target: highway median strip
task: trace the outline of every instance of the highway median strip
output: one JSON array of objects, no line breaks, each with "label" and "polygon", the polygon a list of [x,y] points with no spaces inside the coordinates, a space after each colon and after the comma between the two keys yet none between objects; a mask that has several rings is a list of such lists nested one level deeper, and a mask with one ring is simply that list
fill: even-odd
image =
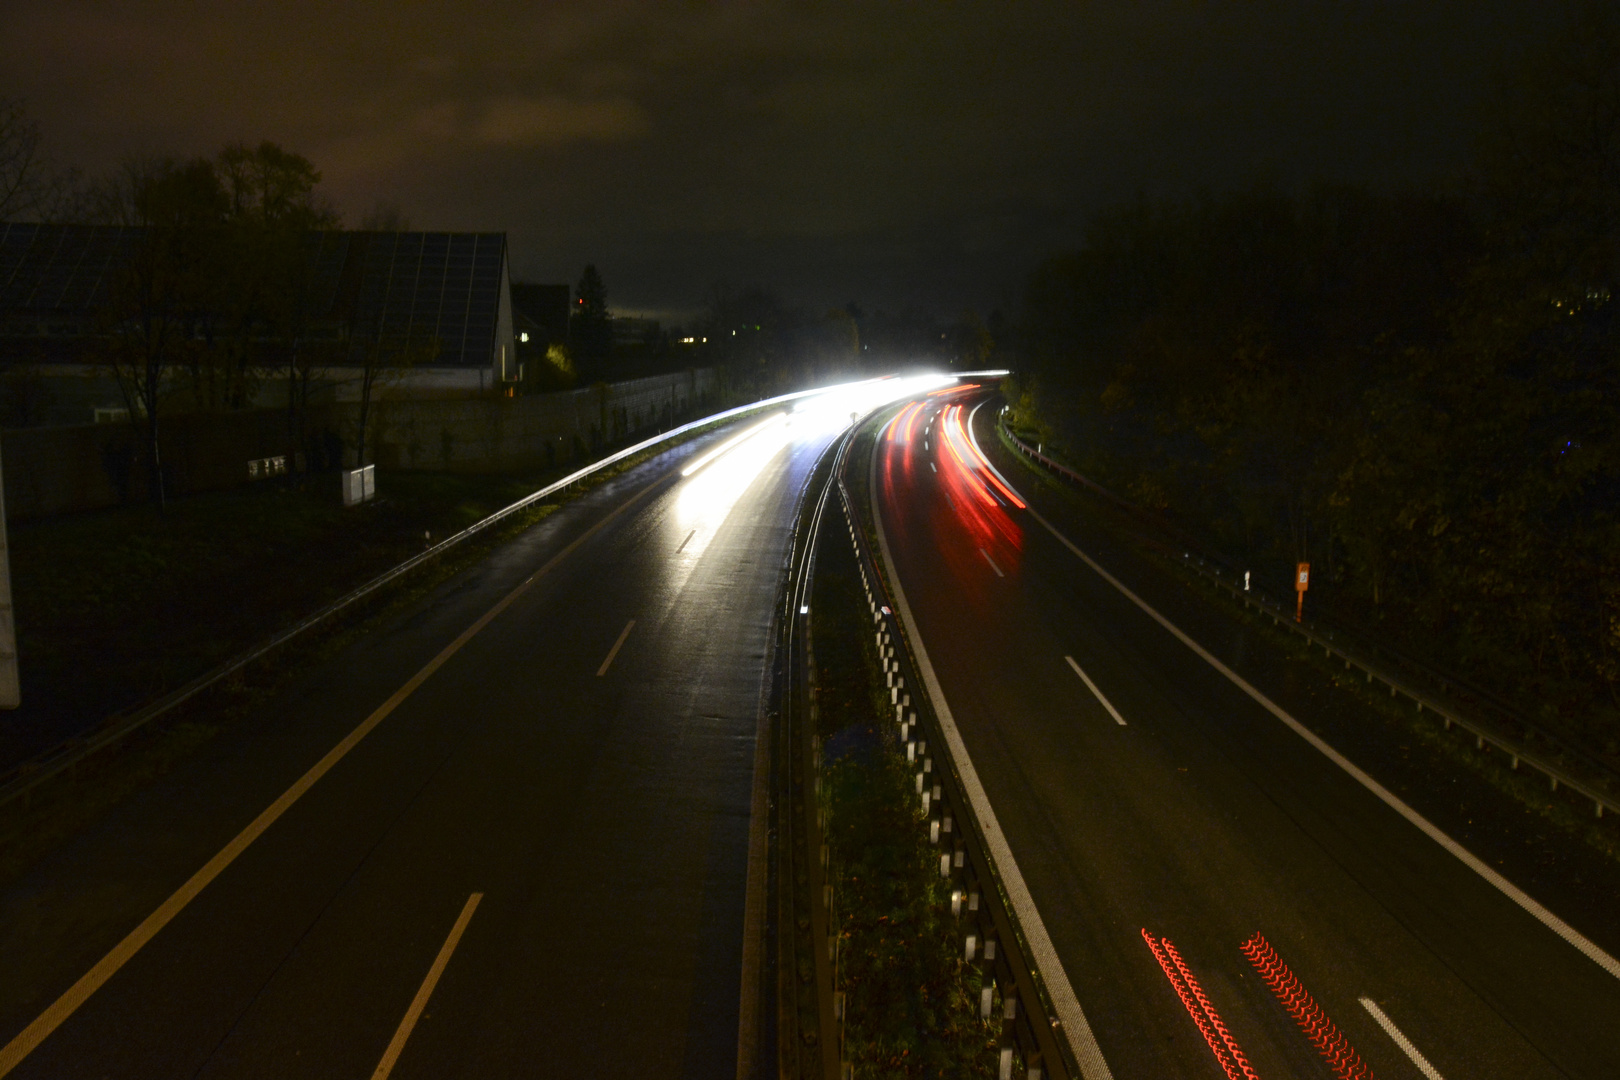
[{"label": "highway median strip", "polygon": [[[940,871],[941,841],[916,792],[918,734],[891,724],[890,672],[872,633],[856,567],[835,526],[824,534],[813,587],[812,655],[817,709],[816,738],[822,773],[820,811],[826,823],[829,922],[837,936],[830,946],[843,1029],[843,1056],[857,1075],[997,1075],[999,1030],[1004,1005],[978,949],[973,956],[962,951],[965,900]],[[985,990],[993,991],[987,1011],[979,1007]]]}]

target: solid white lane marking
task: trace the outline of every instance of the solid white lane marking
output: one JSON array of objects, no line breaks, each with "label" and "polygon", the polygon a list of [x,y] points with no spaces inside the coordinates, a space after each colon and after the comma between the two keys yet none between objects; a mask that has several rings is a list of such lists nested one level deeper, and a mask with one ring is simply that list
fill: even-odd
[{"label": "solid white lane marking", "polygon": [[1620,962],[1483,862],[1350,761],[1286,711],[1184,633],[1081,550],[1031,507],[1028,512],[1065,546],[1128,599],[1255,701],[1372,793],[1520,907],[1616,978],[1620,978]]},{"label": "solid white lane marking", "polygon": [[980,551],[998,577],[1005,577],[1003,572],[985,549],[981,546]]},{"label": "solid white lane marking", "polygon": [[630,619],[610,650],[596,673],[598,677],[604,676],[610,666],[624,644],[635,624],[635,619]]},{"label": "solid white lane marking", "polygon": [[1126,726],[1126,721],[1104,695],[1093,681],[1083,670],[1073,657],[1065,655],[1065,659],[1074,671],[1113,718],[1121,726]]},{"label": "solid white lane marking", "polygon": [[[989,460],[978,443],[973,427],[973,421],[979,408],[983,405],[985,401],[980,401],[969,413],[965,426],[970,440],[979,457],[988,469],[1010,492],[1013,488]],[[1028,499],[1019,494],[1019,498],[1027,505]]]},{"label": "solid white lane marking", "polygon": [[472,893],[467,901],[383,1055],[373,1074],[372,1080],[386,1080],[393,1069],[426,1004],[466,929],[484,893]]},{"label": "solid white lane marking", "polygon": [[1442,1074],[1436,1069],[1372,999],[1362,996],[1359,1001],[1397,1045],[1428,1080],[1444,1080]]},{"label": "solid white lane marking", "polygon": [[272,803],[41,1014],[0,1050],[0,1078],[9,1073],[151,940],[281,816],[434,673],[533,584],[604,527],[668,479],[663,476],[630,497],[571,542],[458,636]]},{"label": "solid white lane marking", "polygon": [[1005,891],[1028,941],[1040,979],[1044,983],[1063,1032],[1080,1067],[1083,1080],[1113,1080],[1111,1072],[1037,908],[971,760],[930,661],[890,555],[878,500],[877,453],[872,453],[869,484],[870,502],[880,552],[890,574],[896,607],[913,644],[917,665],[970,804],[980,823],[991,858],[1000,873]]},{"label": "solid white lane marking", "polygon": [[697,530],[693,529],[677,548],[675,553],[677,554],[681,553],[693,537],[694,537]]}]

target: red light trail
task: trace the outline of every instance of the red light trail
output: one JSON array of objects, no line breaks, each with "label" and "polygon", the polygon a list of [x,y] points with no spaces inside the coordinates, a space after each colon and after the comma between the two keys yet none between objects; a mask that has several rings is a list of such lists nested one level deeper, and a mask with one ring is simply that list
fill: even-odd
[{"label": "red light trail", "polygon": [[1258,931],[1240,947],[1265,982],[1323,1057],[1340,1080],[1373,1080],[1373,1073],[1341,1032],[1307,991],[1265,938]]},{"label": "red light trail", "polygon": [[1260,1080],[1198,982],[1172,943],[1166,938],[1156,938],[1144,927],[1141,932],[1145,941],[1230,1080]]}]

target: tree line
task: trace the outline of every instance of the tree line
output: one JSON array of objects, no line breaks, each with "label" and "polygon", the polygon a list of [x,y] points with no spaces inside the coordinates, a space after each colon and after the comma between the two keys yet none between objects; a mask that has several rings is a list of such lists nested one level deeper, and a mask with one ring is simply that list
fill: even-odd
[{"label": "tree line", "polygon": [[1620,286],[1620,29],[1594,7],[1548,51],[1506,76],[1468,177],[1444,190],[1392,193],[1323,185],[1301,195],[1263,187],[1172,202],[1141,200],[1094,216],[1079,249],[1047,259],[1029,279],[1012,416],[1087,470],[1203,532],[1230,560],[1284,577],[1294,560],[1313,563],[1312,593],[1425,654],[1546,713],[1609,754],[1620,754],[1620,356],[1614,293]]}]

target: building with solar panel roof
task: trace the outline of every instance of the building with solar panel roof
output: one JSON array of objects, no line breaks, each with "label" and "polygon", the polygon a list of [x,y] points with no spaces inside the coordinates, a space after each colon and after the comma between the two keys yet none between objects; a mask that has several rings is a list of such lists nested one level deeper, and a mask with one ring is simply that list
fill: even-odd
[{"label": "building with solar panel roof", "polygon": [[[326,375],[339,401],[346,397],[344,369],[361,367],[368,344],[380,341],[411,342],[417,362],[395,388],[430,393],[476,393],[500,388],[520,378],[514,346],[514,325],[506,233],[471,233],[325,231],[306,237],[309,261],[300,346],[319,346],[328,358]],[[103,316],[115,281],[145,241],[144,230],[127,227],[0,223],[0,365],[93,379],[107,330]],[[290,342],[259,342],[265,367],[277,367]],[[275,393],[275,380],[265,380],[265,392]]]}]

